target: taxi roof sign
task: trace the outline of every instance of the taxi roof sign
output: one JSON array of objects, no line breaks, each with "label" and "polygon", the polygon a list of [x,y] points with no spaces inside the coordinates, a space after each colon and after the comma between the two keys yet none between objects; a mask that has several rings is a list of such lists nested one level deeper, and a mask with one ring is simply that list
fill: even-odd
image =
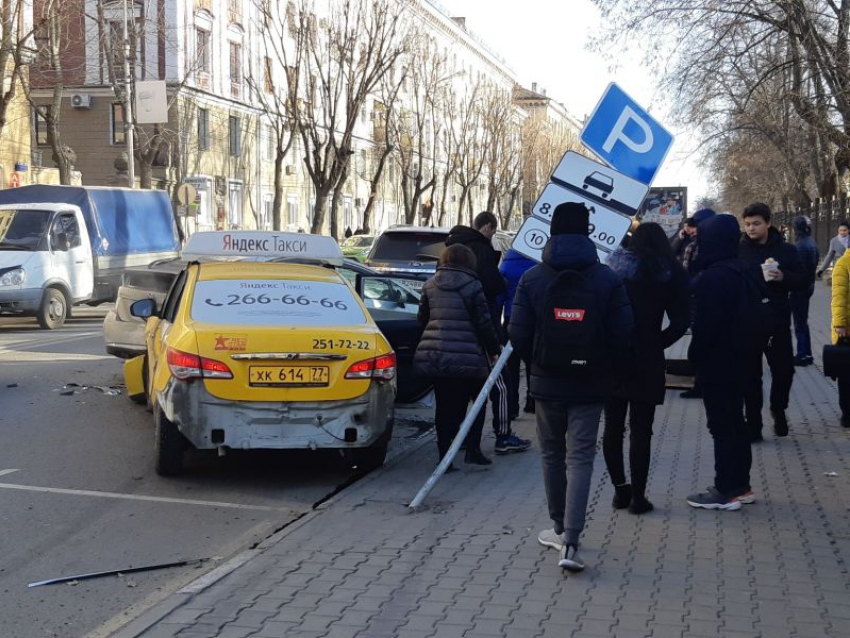
[{"label": "taxi roof sign", "polygon": [[192,234],[182,252],[183,259],[187,261],[203,258],[215,257],[220,258],[248,258],[252,257],[306,259],[321,260],[334,265],[342,265],[344,258],[340,248],[335,240],[329,236],[300,233],[289,233],[269,231],[206,231]]}]

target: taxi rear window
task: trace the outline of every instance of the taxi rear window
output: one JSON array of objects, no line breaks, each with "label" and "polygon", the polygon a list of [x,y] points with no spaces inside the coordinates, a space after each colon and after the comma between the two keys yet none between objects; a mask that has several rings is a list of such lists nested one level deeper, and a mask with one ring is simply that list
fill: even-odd
[{"label": "taxi rear window", "polygon": [[332,326],[366,324],[366,318],[359,304],[347,286],[341,283],[317,281],[308,281],[248,279],[198,281],[195,286],[191,311],[192,319],[200,322],[251,325],[312,326]]}]

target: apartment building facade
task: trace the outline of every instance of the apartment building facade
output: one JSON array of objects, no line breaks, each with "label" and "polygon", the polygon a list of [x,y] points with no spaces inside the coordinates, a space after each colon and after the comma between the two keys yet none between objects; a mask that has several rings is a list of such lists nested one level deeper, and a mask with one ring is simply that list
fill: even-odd
[{"label": "apartment building facade", "polygon": [[[181,183],[193,184],[199,194],[195,204],[187,208],[186,230],[271,228],[275,183],[274,156],[277,139],[273,119],[269,117],[257,92],[273,89],[269,50],[263,34],[263,4],[253,0],[126,0],[66,0],[69,22],[61,115],[63,141],[76,152],[75,168],[83,174],[85,183],[95,185],[126,185],[126,144],[123,102],[123,19],[125,8],[129,14],[132,73],[135,80],[164,80],[167,86],[169,123],[135,127],[146,163],[136,162],[137,185],[146,177],[150,186],[174,192]],[[409,7],[418,32],[427,34],[431,47],[443,57],[446,92],[459,110],[445,115],[449,120],[418,133],[433,138],[437,128],[453,127],[473,87],[483,83],[490,90],[516,95],[517,77],[503,60],[469,32],[463,19],[454,18],[430,0],[412,0]],[[347,179],[339,192],[338,231],[360,228],[375,168],[386,134],[381,95],[371,96],[358,114]],[[281,228],[287,230],[310,230],[316,192],[302,160],[307,150],[296,135],[284,162],[280,183],[283,202]],[[481,211],[488,202],[488,168],[476,166],[473,151],[467,165],[479,170],[473,184],[464,186],[456,175],[450,179],[435,179],[435,185],[419,199],[423,210],[441,207],[443,224],[465,219],[459,206]],[[393,155],[388,159],[374,202],[371,227],[377,231],[405,220],[402,170],[412,170]],[[459,152],[444,145],[429,142],[431,151],[413,160],[414,166],[427,166],[426,178],[444,177]],[[50,152],[44,119],[32,112],[32,144],[43,165],[50,165]],[[33,76],[34,95],[46,104],[51,100],[55,74],[42,63]],[[514,99],[511,118],[519,131],[533,112]],[[414,88],[401,86],[397,109],[414,100]],[[46,7],[41,0],[35,2],[36,15]],[[423,222],[423,215],[416,213],[413,222]],[[148,153],[153,139],[158,151]]]}]

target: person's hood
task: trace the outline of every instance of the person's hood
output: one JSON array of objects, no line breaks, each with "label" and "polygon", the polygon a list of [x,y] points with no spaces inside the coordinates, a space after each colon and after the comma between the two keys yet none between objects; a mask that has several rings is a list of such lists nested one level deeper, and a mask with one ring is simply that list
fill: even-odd
[{"label": "person's hood", "polygon": [[[757,247],[761,246],[766,247],[775,245],[784,241],[784,237],[780,231],[771,225],[768,230],[767,242],[764,244],[759,244],[744,233],[740,241],[745,245],[751,247]],[[700,228],[700,235],[702,232],[702,225]]]},{"label": "person's hood", "polygon": [[482,233],[475,229],[464,225],[457,225],[451,229],[445,243],[447,247],[456,244],[469,245],[473,243],[483,243],[488,246],[492,246],[491,241],[486,238]]},{"label": "person's hood", "polygon": [[567,270],[580,270],[590,266],[598,261],[597,251],[592,241],[586,235],[560,234],[550,238],[543,251],[543,262],[558,271]]},{"label": "person's hood", "polygon": [[721,214],[710,218],[701,223],[697,237],[698,259],[699,267],[704,268],[716,262],[737,257],[741,233],[738,221],[733,215]]},{"label": "person's hood", "polygon": [[452,291],[460,290],[478,277],[473,271],[454,266],[440,266],[437,270],[433,278],[436,286],[441,290]]},{"label": "person's hood", "polygon": [[504,253],[502,260],[503,269],[517,270],[525,270],[529,269],[537,264],[537,262],[525,256],[511,248]]}]

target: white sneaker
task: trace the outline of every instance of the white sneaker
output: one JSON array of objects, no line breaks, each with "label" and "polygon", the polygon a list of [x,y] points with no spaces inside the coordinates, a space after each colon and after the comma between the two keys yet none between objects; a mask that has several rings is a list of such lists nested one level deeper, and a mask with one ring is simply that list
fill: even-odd
[{"label": "white sneaker", "polygon": [[561,551],[564,545],[563,535],[556,534],[554,530],[550,528],[540,532],[538,536],[538,541],[541,545]]},{"label": "white sneaker", "polygon": [[571,544],[569,545],[564,545],[560,551],[559,567],[571,572],[580,572],[585,569],[585,565],[579,555],[577,546]]}]

